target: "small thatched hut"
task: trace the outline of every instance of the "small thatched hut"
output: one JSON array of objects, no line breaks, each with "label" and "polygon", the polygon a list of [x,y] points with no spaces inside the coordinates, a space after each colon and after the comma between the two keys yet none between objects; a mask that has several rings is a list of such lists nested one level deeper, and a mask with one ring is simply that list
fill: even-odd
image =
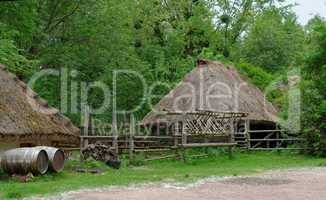
[{"label": "small thatched hut", "polygon": [[0,151],[11,148],[41,145],[49,145],[53,146],[62,145],[73,145],[79,143],[79,138],[80,130],[74,126],[69,119],[60,114],[58,110],[49,107],[46,101],[40,98],[36,94],[14,75],[6,71],[4,66],[0,65],[0,147]]},{"label": "small thatched hut", "polygon": [[156,131],[158,125],[165,130],[164,124],[170,124],[175,122],[176,118],[172,115],[166,115],[165,112],[192,112],[200,110],[219,112],[241,112],[249,114],[247,118],[254,129],[272,129],[276,127],[277,110],[270,102],[266,100],[265,95],[255,86],[244,79],[233,66],[228,66],[218,62],[200,60],[197,67],[190,72],[172,91],[160,100],[158,104],[154,106],[152,111],[145,116],[141,123],[144,126],[149,126],[153,128],[153,131]]}]

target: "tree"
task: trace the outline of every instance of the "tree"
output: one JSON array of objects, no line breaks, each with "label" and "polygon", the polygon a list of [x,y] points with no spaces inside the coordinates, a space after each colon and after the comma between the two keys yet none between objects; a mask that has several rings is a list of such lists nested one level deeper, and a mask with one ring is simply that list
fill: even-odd
[{"label": "tree", "polygon": [[272,8],[265,11],[258,16],[257,17],[254,23],[250,28],[248,33],[244,38],[243,42],[240,49],[240,57],[244,60],[258,66],[262,67],[271,72],[275,72],[283,68],[299,62],[302,57],[304,37],[304,32],[301,26],[296,22],[296,17],[292,12],[283,14],[280,9]]},{"label": "tree", "polygon": [[11,71],[16,74],[22,79],[26,79],[32,75],[36,70],[36,66],[38,62],[33,57],[28,55],[27,50],[32,43],[33,33],[37,31],[37,27],[36,23],[37,19],[37,15],[34,8],[36,2],[32,0],[33,1],[23,2],[20,1],[16,2],[1,2],[0,5],[0,63],[6,65],[9,69]]},{"label": "tree", "polygon": [[304,128],[304,132],[308,140],[308,144],[309,152],[320,155],[326,156],[326,95],[326,34],[326,21],[319,21],[317,25],[313,26],[313,29],[310,31],[309,36],[310,39],[308,45],[312,46],[311,50],[307,56],[306,63],[302,71],[302,75],[304,79],[302,86],[303,96],[303,101],[302,124]]},{"label": "tree", "polygon": [[230,54],[230,49],[239,39],[243,33],[244,33],[254,20],[256,16],[266,9],[275,5],[280,2],[284,2],[284,0],[208,0],[209,3],[212,10],[215,11],[215,18],[217,30],[218,32],[222,32],[224,36],[224,40],[223,55],[228,58]]},{"label": "tree", "polygon": [[203,1],[187,0],[166,0],[162,1],[156,0],[143,0],[138,2],[134,18],[135,34],[135,48],[142,60],[147,61],[151,67],[153,74],[153,78],[173,83],[177,80],[181,79],[184,74],[193,66],[193,58],[196,58],[201,52],[203,48],[210,48],[214,49],[218,43],[212,20],[212,14],[210,10]]}]

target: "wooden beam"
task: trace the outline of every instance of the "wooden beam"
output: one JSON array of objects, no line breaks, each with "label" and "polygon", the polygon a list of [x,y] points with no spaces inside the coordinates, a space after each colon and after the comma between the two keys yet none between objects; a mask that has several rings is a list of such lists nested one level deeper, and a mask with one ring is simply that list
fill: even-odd
[{"label": "wooden beam", "polygon": [[305,139],[301,138],[285,138],[283,139],[251,139],[249,140],[253,142],[266,141],[270,141],[268,142],[277,141],[306,141]]},{"label": "wooden beam", "polygon": [[113,138],[112,145],[115,151],[115,152],[117,156],[119,151],[118,148],[118,134],[117,119],[117,115],[116,111],[117,107],[116,96],[116,92],[114,89],[113,100],[113,104],[112,108],[113,106],[112,113],[112,135],[114,136]]},{"label": "wooden beam", "polygon": [[233,119],[229,121],[230,127],[230,137],[229,135],[230,139],[230,143],[234,143],[235,142],[234,133],[235,135],[234,121]]},{"label": "wooden beam", "polygon": [[250,137],[250,121],[249,119],[245,119],[245,133],[247,145],[247,149],[250,149],[251,148]]},{"label": "wooden beam", "polygon": [[183,144],[179,145],[180,147],[187,148],[202,147],[223,147],[234,146],[238,144],[236,143],[191,143],[187,144]]},{"label": "wooden beam", "polygon": [[[172,139],[175,137],[173,136],[134,136],[135,139]],[[177,137],[181,137],[181,135],[176,135],[178,136],[174,136]]]},{"label": "wooden beam", "polygon": [[134,156],[133,156],[135,144],[134,143],[135,127],[135,119],[133,114],[131,114],[130,117],[130,128],[129,143],[129,158],[130,162],[132,162],[134,158]]},{"label": "wooden beam", "polygon": [[167,148],[165,149],[137,149],[133,151],[135,152],[162,152],[171,151],[171,149]]},{"label": "wooden beam", "polygon": [[267,133],[282,132],[286,132],[286,130],[251,130],[248,132],[253,133]]},{"label": "wooden beam", "polygon": [[203,115],[208,116],[206,115],[214,116],[218,118],[240,118],[248,116],[248,113],[236,112],[223,112],[205,111],[194,111],[192,112],[168,112],[164,114],[169,115]]},{"label": "wooden beam", "polygon": [[85,139],[113,139],[116,137],[114,136],[80,136],[80,138]]}]

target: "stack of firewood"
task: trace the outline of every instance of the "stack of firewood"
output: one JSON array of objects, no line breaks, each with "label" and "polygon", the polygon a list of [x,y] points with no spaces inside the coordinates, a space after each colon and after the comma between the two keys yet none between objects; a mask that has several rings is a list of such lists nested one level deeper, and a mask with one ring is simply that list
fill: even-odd
[{"label": "stack of firewood", "polygon": [[105,162],[105,163],[112,160],[117,160],[117,156],[113,149],[108,146],[101,144],[91,144],[87,146],[82,150],[82,155],[84,159],[89,159],[87,158],[91,157],[95,160],[103,162]]}]

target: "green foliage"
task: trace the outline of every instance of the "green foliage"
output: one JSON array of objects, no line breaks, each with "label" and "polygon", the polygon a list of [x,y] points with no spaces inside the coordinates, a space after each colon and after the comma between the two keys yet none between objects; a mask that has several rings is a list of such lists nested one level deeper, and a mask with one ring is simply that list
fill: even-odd
[{"label": "green foliage", "polygon": [[263,68],[253,66],[253,65],[246,63],[240,63],[236,65],[236,66],[240,73],[249,78],[253,84],[263,90],[270,84],[273,79],[273,78],[272,74],[270,74],[262,69]]},{"label": "green foliage", "polygon": [[277,9],[273,8],[265,11],[259,15],[250,29],[248,34],[245,37],[242,45],[240,48],[240,55],[244,60],[271,72],[276,72],[296,62],[300,62],[300,58],[302,57],[304,34],[302,27],[296,22],[296,17],[291,13],[284,15]]},{"label": "green foliage", "polygon": [[302,85],[303,95],[303,106],[302,121],[304,128],[305,126],[304,133],[308,140],[307,144],[310,149],[310,153],[326,156],[326,131],[325,127],[326,115],[325,109],[326,89],[326,21],[321,24],[322,23],[318,21],[319,25],[314,26],[312,31],[310,33],[310,42],[312,51],[311,51],[306,60],[306,64],[302,71],[302,75],[305,80]]},{"label": "green foliage", "polygon": [[208,1],[215,15],[215,19],[217,26],[217,30],[221,31],[220,37],[222,38],[223,44],[219,48],[219,53],[223,54],[226,57],[228,57],[234,53],[231,49],[241,40],[241,35],[246,32],[248,28],[252,23],[255,19],[256,15],[258,15],[264,11],[264,10],[274,6],[279,2],[282,2],[282,0],[263,0],[265,1],[257,0],[226,0],[228,1],[220,0],[214,0],[212,1]]},{"label": "green foliage", "polygon": [[20,49],[29,50],[29,48],[33,42],[34,33],[38,33],[38,29],[37,25],[38,21],[37,10],[37,0],[23,0],[25,1],[4,2],[0,2],[0,38],[11,39],[15,40],[15,45]]},{"label": "green foliage", "polygon": [[0,63],[1,63],[7,66],[10,71],[16,74],[21,78],[26,78],[31,76],[35,71],[37,62],[29,60],[25,57],[19,53],[19,49],[17,48],[12,40],[4,39],[0,39]]},{"label": "green foliage", "polygon": [[[26,80],[35,72],[40,69],[54,69],[67,68],[69,72],[77,71],[77,75],[69,80],[68,86],[74,81],[78,83],[77,100],[79,105],[75,108],[70,108],[70,102],[61,102],[60,96],[61,87],[56,77],[45,77],[39,80],[35,88],[36,92],[49,101],[51,105],[56,107],[68,103],[67,115],[75,122],[79,124],[82,101],[80,91],[82,84],[90,84],[98,80],[109,86],[107,93],[112,95],[114,71],[122,69],[134,71],[142,75],[149,86],[158,80],[170,86],[154,91],[157,96],[163,96],[195,66],[195,60],[199,57],[207,57],[205,50],[211,52],[210,58],[228,62],[221,54],[227,49],[234,52],[232,47],[239,44],[241,36],[252,23],[256,16],[267,8],[274,5],[275,1],[255,1],[237,0],[228,2],[216,1],[169,0],[161,2],[157,0],[123,1],[114,0],[110,1],[101,0],[97,1],[70,1],[60,0],[52,1],[48,0],[42,1],[30,0],[32,1],[0,2],[0,62],[8,65],[9,69]],[[125,74],[118,77],[117,93],[118,110],[131,110],[148,98],[144,95],[143,83],[139,78],[129,74]],[[101,107],[103,100],[103,93],[95,89],[89,91],[87,102],[95,108]],[[247,68],[241,70],[263,88],[266,85],[260,75],[255,75],[256,68],[252,69]],[[141,119],[149,110],[149,105],[144,105],[136,114]],[[108,107],[103,117],[106,122],[110,120],[112,107]],[[68,90],[67,99],[71,100],[72,91]],[[157,102],[160,98],[155,98],[153,103]],[[223,23],[215,21],[220,18]],[[224,10],[222,14],[217,10]]]}]

